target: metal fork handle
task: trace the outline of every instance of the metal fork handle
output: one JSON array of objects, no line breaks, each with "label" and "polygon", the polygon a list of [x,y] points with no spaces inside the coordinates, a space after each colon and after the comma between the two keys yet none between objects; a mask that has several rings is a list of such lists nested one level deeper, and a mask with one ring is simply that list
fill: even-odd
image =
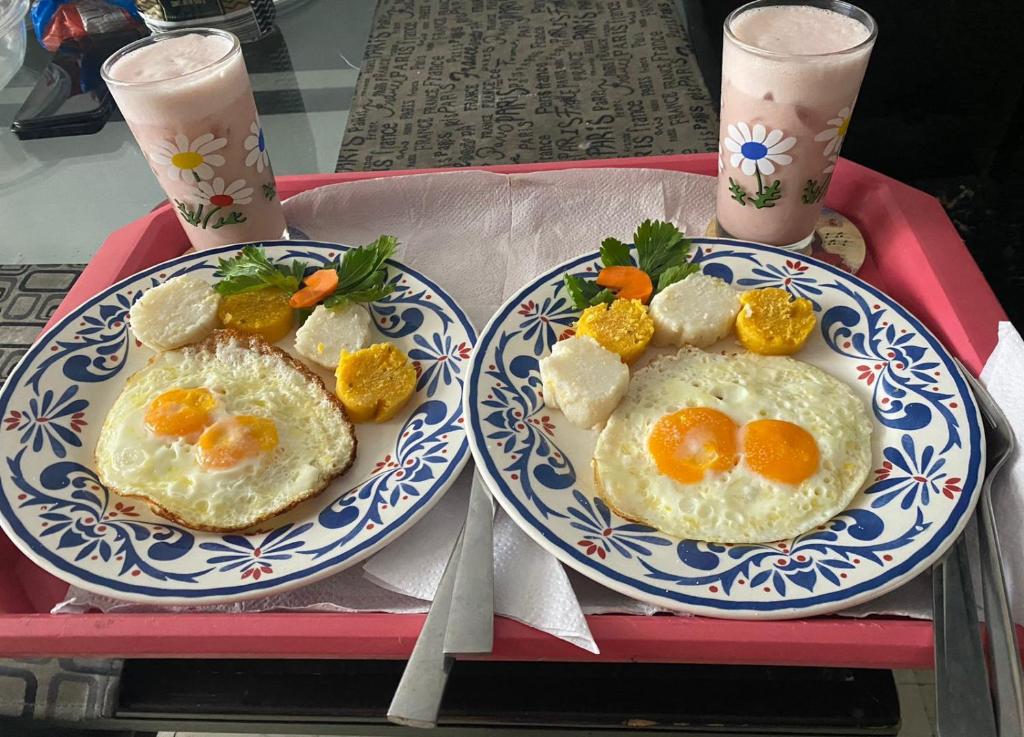
[{"label": "metal fork handle", "polygon": [[448,655],[486,654],[493,651],[494,603],[493,524],[495,508],[493,499],[479,473],[474,473],[465,526],[464,539],[458,564],[443,651]]},{"label": "metal fork handle", "polygon": [[996,727],[981,641],[975,599],[968,566],[966,536],[961,534],[943,561],[933,569],[933,610],[935,641],[936,700],[936,729],[939,737],[997,737]]},{"label": "metal fork handle", "polygon": [[989,632],[988,647],[992,668],[993,694],[1001,737],[1024,735],[1024,692],[1020,653],[1007,590],[992,498],[997,477],[1016,445],[1012,426],[987,389],[958,361],[960,371],[970,385],[986,423],[987,444],[990,450],[994,441],[999,449],[998,457],[990,458],[978,505],[977,512],[985,617]]},{"label": "metal fork handle", "polygon": [[1024,735],[1024,680],[1022,676],[1020,653],[1008,597],[999,545],[992,500],[988,488],[990,481],[986,480],[978,511],[979,545],[981,559],[985,615],[989,634],[991,664],[996,687],[993,691],[999,729],[998,734],[1004,737],[1012,735]]}]

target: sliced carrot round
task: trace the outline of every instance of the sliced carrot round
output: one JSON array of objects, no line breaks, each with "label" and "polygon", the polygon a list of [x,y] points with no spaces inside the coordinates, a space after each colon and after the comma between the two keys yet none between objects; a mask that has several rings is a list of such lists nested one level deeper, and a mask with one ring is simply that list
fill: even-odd
[{"label": "sliced carrot round", "polygon": [[624,299],[637,299],[646,304],[651,298],[653,291],[653,286],[650,276],[638,267],[630,266],[612,266],[603,268],[600,272],[596,281],[599,286],[615,290],[617,298]]},{"label": "sliced carrot round", "polygon": [[338,284],[338,273],[333,269],[322,269],[314,272],[304,279],[305,287],[295,292],[289,300],[289,305],[295,309],[312,307],[334,292]]}]

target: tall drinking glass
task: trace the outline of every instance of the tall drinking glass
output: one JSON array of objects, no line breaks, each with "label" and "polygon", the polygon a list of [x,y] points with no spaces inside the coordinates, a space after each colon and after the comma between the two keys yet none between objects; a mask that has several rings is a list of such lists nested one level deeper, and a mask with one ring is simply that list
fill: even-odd
[{"label": "tall drinking glass", "polygon": [[230,33],[214,29],[190,29],[151,36],[129,45],[109,57],[100,71],[150,166],[175,209],[194,248],[204,249],[226,244],[280,238],[285,230],[283,211],[276,192],[274,176],[238,38]]},{"label": "tall drinking glass", "polygon": [[721,231],[733,237],[799,250],[810,244],[877,33],[875,21],[864,11],[841,0],[757,0],[740,7],[726,18],[724,29],[717,217]]}]

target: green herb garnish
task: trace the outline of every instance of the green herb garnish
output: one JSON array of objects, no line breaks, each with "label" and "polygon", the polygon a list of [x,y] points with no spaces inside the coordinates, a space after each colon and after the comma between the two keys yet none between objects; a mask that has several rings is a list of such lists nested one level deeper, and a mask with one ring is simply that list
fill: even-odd
[{"label": "green herb garnish", "polygon": [[[380,300],[393,291],[394,286],[387,283],[387,270],[384,262],[394,253],[398,243],[396,237],[383,235],[371,244],[346,251],[342,257],[321,268],[334,270],[338,276],[338,286],[321,302],[326,308],[333,308],[352,303],[362,303]],[[219,294],[228,295],[255,291],[269,287],[276,287],[291,295],[303,289],[303,279],[311,268],[308,263],[296,260],[287,265],[272,263],[259,245],[244,246],[238,255],[228,259],[221,259],[215,274],[220,280],[214,287]],[[300,309],[300,319],[304,320],[315,304],[310,302],[311,307]]]},{"label": "green herb garnish", "polygon": [[582,278],[566,273],[563,278],[568,293],[576,309],[582,310],[587,307],[602,303],[611,303],[615,298],[615,293],[609,289],[603,289],[594,282],[587,281]]},{"label": "green herb garnish", "polygon": [[684,279],[690,275],[701,271],[698,265],[689,262],[675,266],[671,266],[662,271],[654,285],[654,293],[656,294],[662,291],[668,286]]},{"label": "green herb garnish", "polygon": [[[633,238],[637,253],[635,264],[628,245],[611,236],[602,242],[600,252],[603,266],[637,266],[650,276],[654,294],[698,271],[700,267],[688,261],[691,244],[673,223],[647,220],[638,226]],[[581,310],[600,303],[609,303],[615,299],[614,291],[602,288],[595,283],[567,273],[564,277],[566,290],[576,309]]]},{"label": "green herb garnish", "polygon": [[304,262],[294,261],[288,266],[272,264],[266,256],[262,248],[252,245],[243,247],[237,256],[227,259],[220,259],[218,268],[214,275],[221,280],[214,287],[219,294],[228,295],[255,291],[268,287],[275,287],[291,294],[299,289],[307,267]]},{"label": "green herb garnish", "polygon": [[616,266],[634,266],[630,251],[629,245],[623,243],[617,239],[610,237],[604,240],[600,250],[602,263],[605,267]]},{"label": "green herb garnish", "polygon": [[337,271],[339,279],[338,285],[333,294],[323,301],[324,307],[333,308],[356,302],[360,303],[378,301],[395,290],[393,285],[387,283],[387,271],[384,263],[395,251],[399,241],[393,236],[383,235],[371,244],[350,250],[345,253],[340,262],[336,260],[331,266]]}]

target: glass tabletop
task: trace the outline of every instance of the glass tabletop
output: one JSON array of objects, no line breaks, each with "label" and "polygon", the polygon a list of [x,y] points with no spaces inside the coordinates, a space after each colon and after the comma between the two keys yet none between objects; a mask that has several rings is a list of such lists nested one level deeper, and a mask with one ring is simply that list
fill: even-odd
[{"label": "glass tabletop", "polygon": [[[5,225],[0,263],[79,263],[87,261],[110,232],[125,225],[163,201],[164,196],[121,116],[116,111],[99,133],[21,141],[8,127],[52,56],[38,44],[29,25],[24,63],[0,94],[0,222]],[[334,170],[375,6],[374,0],[296,0],[278,5],[277,32],[243,49],[262,122],[272,146],[276,174],[300,174]]]}]

